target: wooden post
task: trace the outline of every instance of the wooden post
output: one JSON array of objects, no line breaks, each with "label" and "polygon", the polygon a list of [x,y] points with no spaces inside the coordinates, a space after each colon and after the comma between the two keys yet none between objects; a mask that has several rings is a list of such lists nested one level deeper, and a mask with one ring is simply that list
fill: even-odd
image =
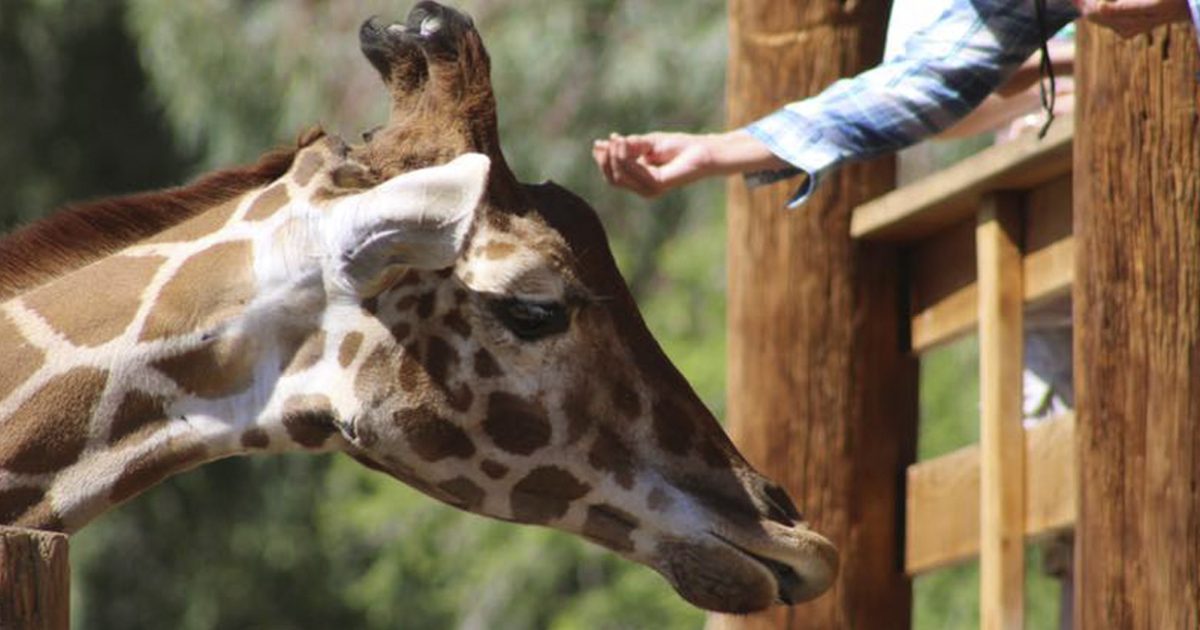
[{"label": "wooden post", "polygon": [[1022,422],[1023,314],[1021,198],[1015,193],[998,193],[986,197],[979,212],[976,233],[979,303],[981,422],[980,550],[981,574],[980,588],[981,626],[983,630],[1019,630],[1023,626],[1024,549],[1024,461],[1025,443]]},{"label": "wooden post", "polygon": [[1074,196],[1077,257],[1074,309],[1078,456],[1081,490],[1077,534],[1076,617],[1079,628],[1147,629],[1200,627],[1200,400],[1200,125],[1197,121],[1200,62],[1194,30],[1182,23],[1127,40],[1088,24],[1079,30],[1077,68],[1078,101]]},{"label": "wooden post", "polygon": [[[902,568],[904,472],[915,456],[916,398],[916,361],[908,354],[899,253],[885,245],[855,243],[849,232],[851,209],[889,190],[894,185],[894,162],[886,158],[850,166],[826,177],[817,193],[799,210],[784,208],[799,179],[750,192],[738,177],[729,185],[729,363],[728,367],[729,421],[735,441],[755,466],[787,487],[815,529],[834,541],[841,553],[841,573],[832,591],[811,603],[750,617],[724,618],[714,625],[738,628],[908,628],[911,615],[911,585]],[[854,74],[877,63],[881,56],[889,3],[883,0],[848,3],[837,0],[730,0],[731,46],[727,94],[730,125],[739,127],[789,102],[817,93],[838,78]]]},{"label": "wooden post", "polygon": [[0,527],[0,628],[19,628],[23,630],[66,630],[69,625],[69,572],[67,535],[63,534],[9,527]]}]

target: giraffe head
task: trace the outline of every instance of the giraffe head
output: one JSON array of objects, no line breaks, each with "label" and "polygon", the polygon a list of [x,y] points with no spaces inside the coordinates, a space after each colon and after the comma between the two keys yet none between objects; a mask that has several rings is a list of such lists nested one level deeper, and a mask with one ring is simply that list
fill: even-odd
[{"label": "giraffe head", "polygon": [[[837,550],[807,526],[784,490],[753,470],[650,335],[615,264],[596,213],[584,201],[554,184],[518,184],[500,152],[487,54],[469,17],[431,2],[421,2],[401,24],[366,23],[361,30],[362,48],[393,94],[392,119],[352,154],[359,177],[369,180],[427,178],[432,186],[418,186],[426,215],[400,229],[405,238],[395,243],[386,232],[341,260],[325,283],[330,295],[322,326],[327,353],[308,367],[311,386],[331,401],[343,448],[359,460],[452,505],[495,518],[552,527],[575,533],[658,570],[690,603],[715,611],[746,612],[812,599],[830,587],[837,570]],[[457,157],[468,152],[484,154],[489,159]],[[488,165],[485,185],[478,174]]]}]

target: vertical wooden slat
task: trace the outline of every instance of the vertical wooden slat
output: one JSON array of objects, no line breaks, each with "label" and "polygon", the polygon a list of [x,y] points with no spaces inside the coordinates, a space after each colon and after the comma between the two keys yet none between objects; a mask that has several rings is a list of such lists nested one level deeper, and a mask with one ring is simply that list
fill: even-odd
[{"label": "vertical wooden slat", "polygon": [[979,284],[981,425],[981,483],[980,506],[981,528],[981,627],[985,630],[1009,630],[1023,628],[1024,437],[1022,423],[1022,338],[1023,300],[1021,250],[1021,199],[1014,193],[996,193],[984,199],[978,217],[976,240]]},{"label": "vertical wooden slat", "polygon": [[0,526],[0,629],[43,630],[66,630],[69,625],[69,578],[68,543],[66,534]]}]

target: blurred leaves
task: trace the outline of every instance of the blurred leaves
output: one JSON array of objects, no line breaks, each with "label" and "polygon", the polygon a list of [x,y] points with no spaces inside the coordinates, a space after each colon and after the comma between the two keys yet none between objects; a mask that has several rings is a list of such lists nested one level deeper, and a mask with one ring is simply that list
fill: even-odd
[{"label": "blurred leaves", "polygon": [[190,154],[177,150],[173,135],[148,87],[148,81],[138,62],[136,41],[122,28],[123,3],[112,0],[6,0],[0,3],[0,122],[3,126],[0,160],[0,231],[37,217],[62,203],[103,195],[147,189],[177,182],[186,172]]}]

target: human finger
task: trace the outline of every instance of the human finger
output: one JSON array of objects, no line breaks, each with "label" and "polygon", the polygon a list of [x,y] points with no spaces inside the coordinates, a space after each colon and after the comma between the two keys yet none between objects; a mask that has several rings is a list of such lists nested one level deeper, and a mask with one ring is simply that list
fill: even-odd
[{"label": "human finger", "polygon": [[653,197],[658,195],[661,191],[654,177],[647,166],[636,160],[617,161],[617,167],[621,172],[622,181],[625,183],[625,187],[645,197]]},{"label": "human finger", "polygon": [[610,147],[608,142],[603,140],[596,140],[593,144],[592,155],[604,178],[608,183],[613,184],[613,178],[609,160]]},{"label": "human finger", "polygon": [[614,185],[626,187],[626,183],[622,171],[619,166],[620,159],[619,154],[621,150],[621,141],[619,136],[614,133],[610,137],[608,156],[609,171],[612,177],[611,181]]}]

